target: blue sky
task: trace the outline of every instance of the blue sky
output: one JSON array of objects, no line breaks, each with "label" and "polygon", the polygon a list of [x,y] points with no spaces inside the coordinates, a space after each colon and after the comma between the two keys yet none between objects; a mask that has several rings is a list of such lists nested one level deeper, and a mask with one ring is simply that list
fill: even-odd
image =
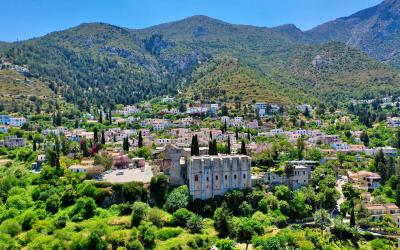
[{"label": "blue sky", "polygon": [[292,23],[305,30],[327,21],[340,17],[350,15],[359,10],[379,4],[382,0],[0,0],[1,11],[0,20],[1,25],[0,32],[0,41],[10,41],[21,40],[44,35],[50,32],[72,27],[84,22],[103,22],[130,28],[142,28],[161,23],[172,21],[199,14],[206,15],[232,23],[271,27],[283,24]]}]

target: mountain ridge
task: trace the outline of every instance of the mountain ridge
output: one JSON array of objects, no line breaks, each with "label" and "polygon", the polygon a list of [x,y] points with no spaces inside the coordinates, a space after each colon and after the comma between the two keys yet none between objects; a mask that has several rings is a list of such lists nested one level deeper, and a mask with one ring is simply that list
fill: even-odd
[{"label": "mountain ridge", "polygon": [[[43,77],[56,83],[58,91],[69,101],[88,108],[92,104],[107,106],[112,106],[118,103],[128,104],[162,95],[176,95],[178,89],[184,89],[201,81],[195,73],[201,67],[225,57],[238,59],[244,74],[260,74],[268,80],[262,86],[276,91],[276,84],[287,90],[293,88],[302,92],[302,96],[315,97],[325,100],[329,98],[353,98],[365,94],[372,89],[371,96],[386,91],[395,91],[399,87],[397,72],[384,64],[375,61],[363,53],[334,40],[325,43],[314,41],[311,36],[290,24],[272,28],[233,24],[201,15],[197,15],[177,21],[158,25],[143,29],[129,29],[99,22],[82,24],[62,31],[53,32],[41,37],[4,46],[2,54],[8,60],[17,65],[26,65],[36,77]],[[350,86],[357,94],[343,93],[337,86]],[[212,80],[219,77],[214,75],[223,71],[210,71],[203,74],[213,74]],[[369,72],[380,72],[374,79]],[[201,79],[209,79],[203,75]]]}]

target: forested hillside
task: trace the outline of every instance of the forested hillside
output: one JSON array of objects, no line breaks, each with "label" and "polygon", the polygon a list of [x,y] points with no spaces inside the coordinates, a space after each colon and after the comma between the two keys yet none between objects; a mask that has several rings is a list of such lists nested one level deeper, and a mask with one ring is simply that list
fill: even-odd
[{"label": "forested hillside", "polygon": [[[112,106],[119,103],[128,104],[163,95],[176,95],[180,89],[184,91],[194,85],[204,89],[216,84],[229,93],[229,87],[222,81],[229,82],[226,72],[233,72],[231,67],[225,68],[231,59],[236,60],[241,70],[235,70],[233,79],[246,79],[247,85],[240,86],[241,92],[231,93],[232,97],[247,102],[261,99],[287,103],[311,98],[320,100],[343,99],[365,96],[376,96],[389,91],[397,91],[399,86],[396,71],[372,59],[360,51],[352,49],[341,43],[330,43],[319,45],[310,45],[300,39],[289,38],[288,33],[302,34],[293,26],[284,26],[273,29],[241,25],[234,25],[203,16],[195,16],[179,21],[160,25],[141,30],[133,30],[100,23],[85,24],[63,31],[52,33],[43,37],[2,46],[2,53],[7,60],[17,65],[26,65],[35,77],[40,77],[54,82],[56,93],[65,97],[67,101],[78,104],[81,108],[87,108],[91,105]],[[255,94],[252,85],[262,90]],[[228,58],[226,62],[221,62],[222,58]],[[219,65],[217,71],[213,65]]]}]

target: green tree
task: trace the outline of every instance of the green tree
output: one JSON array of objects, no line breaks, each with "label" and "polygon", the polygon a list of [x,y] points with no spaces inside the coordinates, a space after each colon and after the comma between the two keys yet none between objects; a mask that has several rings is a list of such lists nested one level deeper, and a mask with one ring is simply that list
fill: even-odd
[{"label": "green tree", "polygon": [[155,246],[156,230],[157,230],[155,226],[148,222],[142,222],[139,227],[138,229],[139,231],[139,239],[143,244],[146,249],[151,249]]},{"label": "green tree", "polygon": [[164,174],[162,173],[160,174],[151,178],[150,187],[150,198],[153,203],[158,206],[161,207],[163,206],[167,198],[168,190],[168,177]]},{"label": "green tree", "polygon": [[172,213],[178,210],[178,209],[187,207],[189,202],[189,193],[188,189],[186,185],[184,185],[174,189],[168,196],[165,204],[164,207],[168,212]]},{"label": "green tree", "polygon": [[200,233],[203,227],[203,218],[198,215],[194,214],[193,213],[187,222],[186,227],[192,233]]},{"label": "green tree", "polygon": [[144,219],[145,219],[147,211],[149,210],[149,208],[147,204],[142,202],[134,202],[132,206],[131,221],[131,225],[134,226],[139,226],[141,221]]},{"label": "green tree", "polygon": [[360,139],[367,148],[369,145],[369,137],[367,132],[365,131],[363,131],[360,136]]},{"label": "green tree", "polygon": [[304,139],[305,138],[301,137],[297,140],[297,146],[298,160],[302,160],[303,158],[303,153],[305,149],[305,144]]},{"label": "green tree", "polygon": [[331,219],[329,213],[325,210],[323,209],[319,209],[321,210],[316,211],[313,216],[314,217],[314,221],[317,226],[324,230],[331,225]]},{"label": "green tree", "polygon": [[95,201],[91,198],[86,197],[82,197],[77,200],[74,206],[70,212],[70,216],[73,222],[74,221],[80,221],[88,219],[92,217],[96,214],[96,205]]},{"label": "green tree", "polygon": [[229,236],[230,236],[230,232],[232,231],[232,216],[230,211],[224,206],[223,206],[216,209],[213,216],[214,222],[214,226],[217,231],[220,238],[225,238]]}]

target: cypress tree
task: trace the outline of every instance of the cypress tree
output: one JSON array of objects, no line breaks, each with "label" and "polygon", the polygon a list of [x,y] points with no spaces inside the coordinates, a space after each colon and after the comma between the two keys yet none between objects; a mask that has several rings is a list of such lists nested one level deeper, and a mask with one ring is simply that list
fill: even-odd
[{"label": "cypress tree", "polygon": [[235,135],[237,141],[239,138],[238,132],[238,128],[235,129]]},{"label": "cypress tree", "polygon": [[102,110],[100,110],[99,119],[99,123],[103,123],[103,117],[101,116],[103,116],[102,112],[103,114]]},{"label": "cypress tree", "polygon": [[110,124],[112,124],[112,118],[111,109],[109,109],[109,113],[108,116]]},{"label": "cypress tree", "polygon": [[209,150],[207,151],[209,151],[209,155],[214,155],[211,153],[213,153],[212,149],[213,151],[213,146],[212,141],[209,141],[208,146],[209,146]]},{"label": "cypress tree", "polygon": [[223,133],[226,133],[227,131],[227,123],[226,119],[225,119],[223,131]]},{"label": "cypress tree", "polygon": [[36,139],[33,139],[33,151],[36,151],[37,150]]},{"label": "cypress tree", "polygon": [[350,226],[353,227],[356,225],[355,218],[355,213],[354,202],[352,198],[351,203],[351,213],[350,222]]},{"label": "cypress tree", "polygon": [[140,129],[138,139],[138,147],[141,148],[143,147],[143,139],[142,132]]},{"label": "cypress tree", "polygon": [[197,135],[195,135],[192,137],[191,150],[191,155],[194,156],[198,156],[200,155],[199,148],[198,140]]},{"label": "cypress tree", "polygon": [[247,139],[250,140],[251,138],[250,130],[248,127],[247,132]]},{"label": "cypress tree", "polygon": [[244,155],[248,155],[247,154],[246,146],[244,140],[242,140],[241,144],[241,148],[240,153]]},{"label": "cypress tree", "polygon": [[130,151],[129,150],[129,142],[127,137],[126,136],[123,140],[123,150],[126,152]]},{"label": "cypress tree", "polygon": [[197,135],[195,135],[195,139],[194,148],[195,155],[199,156],[200,154],[198,139]]},{"label": "cypress tree", "polygon": [[101,144],[104,145],[105,143],[105,134],[104,130],[102,130],[101,135]]},{"label": "cypress tree", "polygon": [[227,147],[227,154],[231,154],[231,149],[230,136],[228,136]]},{"label": "cypress tree", "polygon": [[218,153],[217,142],[215,138],[212,142],[213,154],[214,155],[218,155]]},{"label": "cypress tree", "polygon": [[94,142],[97,143],[98,141],[98,130],[96,126],[94,129]]}]

